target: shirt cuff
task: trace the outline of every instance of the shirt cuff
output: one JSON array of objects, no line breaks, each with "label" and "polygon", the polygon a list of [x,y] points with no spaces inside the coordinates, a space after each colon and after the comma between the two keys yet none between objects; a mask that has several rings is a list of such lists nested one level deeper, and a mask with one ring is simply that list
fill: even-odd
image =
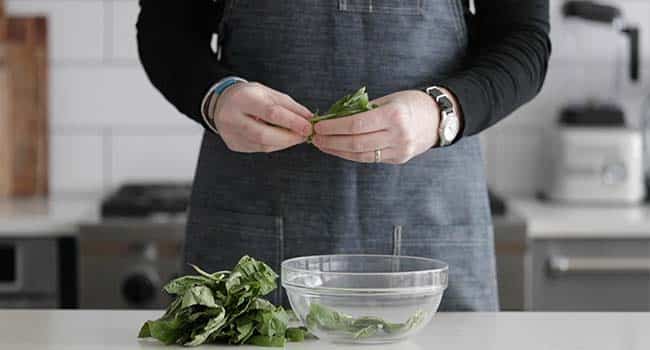
[{"label": "shirt cuff", "polygon": [[475,135],[487,128],[485,120],[486,115],[485,106],[481,104],[482,98],[482,90],[470,80],[466,78],[453,77],[441,82],[441,86],[445,87],[455,96],[463,116],[463,126],[460,134],[464,137]]},{"label": "shirt cuff", "polygon": [[[235,76],[230,76],[220,80],[209,88],[202,101],[201,106],[201,111],[202,117],[204,122],[212,132],[218,135],[219,133],[213,122],[212,116],[217,103],[218,98],[220,95],[216,91],[219,86],[228,80],[236,80],[239,82],[247,82],[246,80]],[[221,93],[227,89],[227,86]]]}]

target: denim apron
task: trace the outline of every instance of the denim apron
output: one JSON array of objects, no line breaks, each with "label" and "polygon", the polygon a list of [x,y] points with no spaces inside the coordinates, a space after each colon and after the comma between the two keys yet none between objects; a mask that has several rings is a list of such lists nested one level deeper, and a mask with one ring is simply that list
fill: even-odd
[{"label": "denim apron", "polygon": [[[493,235],[479,141],[476,137],[466,137],[450,148],[429,150],[404,165],[366,164],[351,162],[324,154],[307,144],[272,154],[243,154],[230,151],[218,136],[206,133],[203,138],[191,202],[186,241],[186,260],[210,270],[230,268],[244,253],[263,260],[279,271],[281,260],[297,256],[339,253],[396,254],[437,258],[450,265],[449,287],[441,304],[441,310],[493,311],[498,308],[495,271]],[[468,33],[462,0],[228,0],[220,28],[222,62],[243,77],[287,93],[311,109],[323,111],[341,96],[366,84],[372,97],[431,84],[454,72],[465,58],[468,42]],[[279,289],[271,298],[277,302],[283,297]]]}]

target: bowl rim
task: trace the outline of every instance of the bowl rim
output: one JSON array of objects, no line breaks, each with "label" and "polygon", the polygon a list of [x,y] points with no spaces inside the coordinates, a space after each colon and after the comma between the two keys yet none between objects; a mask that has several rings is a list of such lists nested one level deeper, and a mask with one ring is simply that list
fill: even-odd
[{"label": "bowl rim", "polygon": [[[315,274],[323,274],[339,276],[354,276],[393,275],[401,275],[399,276],[410,275],[429,274],[431,273],[438,274],[449,271],[449,266],[447,263],[441,260],[422,257],[403,255],[373,254],[325,254],[323,255],[315,255],[296,257],[284,260],[281,264],[281,271],[288,270],[294,272],[299,272]],[[298,260],[318,258],[323,258],[326,257],[365,257],[388,258],[402,258],[432,262],[443,265],[442,267],[433,269],[426,269],[414,271],[394,272],[335,272],[321,271],[297,268],[289,267],[287,265]]]},{"label": "bowl rim", "polygon": [[[316,275],[345,276],[374,276],[378,275],[387,276],[404,276],[428,274],[436,276],[448,273],[449,266],[446,262],[440,260],[422,257],[401,255],[373,254],[326,254],[324,255],[316,255],[297,257],[285,260],[281,263],[281,282],[283,287],[288,290],[300,290],[304,293],[315,293],[323,295],[375,296],[406,295],[429,295],[443,293],[448,286],[447,275],[443,279],[443,283],[424,286],[412,287],[372,288],[347,288],[315,286],[311,287],[287,279],[287,272]],[[297,260],[325,257],[362,257],[393,258],[398,257],[403,258],[430,261],[443,266],[439,268],[402,272],[330,272],[287,267],[287,265]]]}]

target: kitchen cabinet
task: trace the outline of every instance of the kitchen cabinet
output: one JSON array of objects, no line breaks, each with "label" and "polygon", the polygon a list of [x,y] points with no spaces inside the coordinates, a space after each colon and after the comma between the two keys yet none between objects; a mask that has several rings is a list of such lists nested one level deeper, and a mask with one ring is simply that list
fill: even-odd
[{"label": "kitchen cabinet", "polygon": [[525,218],[527,226],[527,256],[525,265],[525,302],[527,310],[544,311],[650,311],[650,206],[603,206],[573,205],[529,199],[511,199],[508,203],[513,211]]}]

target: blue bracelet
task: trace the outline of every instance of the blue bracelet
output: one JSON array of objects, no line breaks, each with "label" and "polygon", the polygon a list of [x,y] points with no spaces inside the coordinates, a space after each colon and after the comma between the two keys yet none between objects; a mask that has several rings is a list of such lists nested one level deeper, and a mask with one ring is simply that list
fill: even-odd
[{"label": "blue bracelet", "polygon": [[224,78],[218,82],[212,87],[208,91],[202,102],[201,109],[203,120],[207,127],[216,134],[218,134],[218,131],[214,125],[212,120],[210,116],[210,110],[211,106],[215,103],[216,99],[228,88],[237,83],[242,82],[246,82],[248,81],[238,77],[233,76]]},{"label": "blue bracelet", "polygon": [[234,77],[227,77],[229,78],[224,78],[220,83],[216,85],[213,91],[216,97],[220,96],[227,88],[228,88],[237,83],[242,82],[246,82],[245,80],[240,78]]}]

